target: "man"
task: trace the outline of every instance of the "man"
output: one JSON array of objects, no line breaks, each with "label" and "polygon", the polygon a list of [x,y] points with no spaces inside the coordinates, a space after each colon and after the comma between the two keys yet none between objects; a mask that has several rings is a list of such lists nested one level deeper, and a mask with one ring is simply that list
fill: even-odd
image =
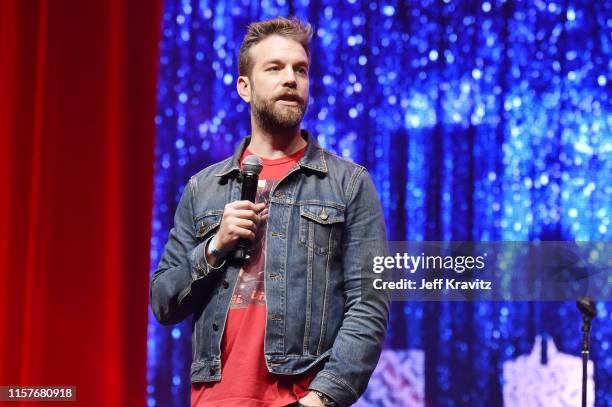
[{"label": "man", "polygon": [[[386,255],[386,233],[380,205],[372,182],[365,168],[323,150],[300,125],[308,105],[311,27],[295,19],[277,18],[251,24],[240,49],[237,88],[240,97],[250,105],[252,134],[243,141],[232,156],[203,170],[191,178],[182,195],[163,256],[151,282],[151,302],[153,311],[160,324],[175,324],[193,314],[193,350],[191,404],[211,406],[343,406],[353,404],[364,391],[379,357],[388,319],[388,296],[372,289],[372,257]],[[242,159],[252,154],[262,157],[264,165],[260,175],[256,203],[240,200]],[[251,240],[251,256],[247,261],[235,259],[233,253],[239,239]]]}]

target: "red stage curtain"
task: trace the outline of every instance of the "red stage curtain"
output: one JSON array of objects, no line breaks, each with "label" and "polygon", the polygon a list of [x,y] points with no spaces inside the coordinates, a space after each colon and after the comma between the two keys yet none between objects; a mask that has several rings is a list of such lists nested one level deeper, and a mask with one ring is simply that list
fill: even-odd
[{"label": "red stage curtain", "polygon": [[77,406],[145,406],[146,392],[146,333],[148,296],[149,246],[152,197],[157,76],[158,72],[161,0],[79,0],[43,1],[2,0],[0,8],[0,385],[77,385]]}]

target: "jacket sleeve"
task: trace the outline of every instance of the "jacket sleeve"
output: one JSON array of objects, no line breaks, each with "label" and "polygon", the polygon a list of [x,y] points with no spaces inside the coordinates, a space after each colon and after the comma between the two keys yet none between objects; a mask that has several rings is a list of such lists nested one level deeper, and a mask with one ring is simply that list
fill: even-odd
[{"label": "jacket sleeve", "polygon": [[196,282],[204,278],[210,273],[219,269],[210,267],[206,261],[204,249],[210,237],[201,243],[196,237],[193,209],[193,198],[197,192],[193,190],[196,184],[191,178],[189,182],[185,187],[174,216],[174,225],[170,232],[162,257],[157,268],[152,277],[150,285],[150,300],[153,313],[158,321],[164,325],[177,324],[193,313],[193,287]]},{"label": "jacket sleeve", "polygon": [[333,345],[329,359],[310,385],[310,389],[320,391],[331,397],[342,406],[349,405],[355,402],[365,390],[371,375],[377,364],[386,332],[389,313],[389,296],[387,291],[373,289],[374,274],[372,270],[374,256],[386,256],[388,252],[383,212],[373,183],[365,168],[359,167],[347,191],[348,202],[345,214],[344,237],[342,247],[342,257],[344,281],[344,291],[346,298],[343,321]]}]

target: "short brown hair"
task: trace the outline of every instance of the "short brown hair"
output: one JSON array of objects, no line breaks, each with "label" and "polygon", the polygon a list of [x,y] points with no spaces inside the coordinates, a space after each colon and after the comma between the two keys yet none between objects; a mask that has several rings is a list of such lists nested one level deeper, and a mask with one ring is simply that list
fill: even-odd
[{"label": "short brown hair", "polygon": [[302,45],[310,62],[310,51],[309,46],[313,33],[311,25],[307,23],[303,23],[295,17],[285,18],[280,17],[272,19],[252,23],[248,25],[247,31],[240,48],[238,59],[239,76],[250,76],[254,65],[249,53],[250,48],[269,36],[274,34],[295,40]]}]

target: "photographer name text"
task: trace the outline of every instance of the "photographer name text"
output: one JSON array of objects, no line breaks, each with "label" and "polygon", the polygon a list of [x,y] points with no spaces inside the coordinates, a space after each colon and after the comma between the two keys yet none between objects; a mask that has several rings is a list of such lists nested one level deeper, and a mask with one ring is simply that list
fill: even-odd
[{"label": "photographer name text", "polygon": [[470,281],[463,281],[452,278],[439,278],[431,280],[421,279],[420,284],[416,281],[404,278],[398,281],[385,281],[382,279],[377,279],[373,280],[373,288],[380,290],[492,290],[491,281],[481,279],[477,279]]}]

